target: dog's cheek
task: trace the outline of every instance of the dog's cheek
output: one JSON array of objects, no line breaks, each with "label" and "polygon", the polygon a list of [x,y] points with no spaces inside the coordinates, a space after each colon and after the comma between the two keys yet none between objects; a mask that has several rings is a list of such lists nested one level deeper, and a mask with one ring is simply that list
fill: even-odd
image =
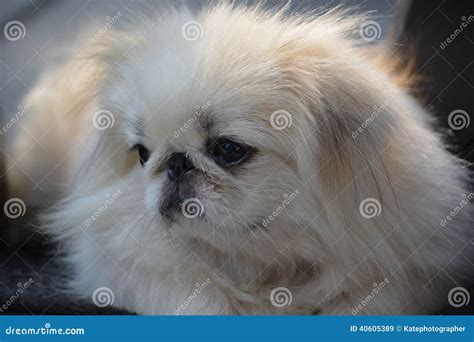
[{"label": "dog's cheek", "polygon": [[156,212],[161,199],[162,187],[162,182],[158,180],[156,180],[156,182],[152,184],[147,184],[144,195],[145,197],[145,205],[147,212]]}]

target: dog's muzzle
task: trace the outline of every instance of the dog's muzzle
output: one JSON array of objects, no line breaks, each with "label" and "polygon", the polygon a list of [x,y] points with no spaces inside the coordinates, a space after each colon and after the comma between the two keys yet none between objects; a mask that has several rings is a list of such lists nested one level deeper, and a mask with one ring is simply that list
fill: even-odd
[{"label": "dog's muzzle", "polygon": [[193,180],[196,173],[196,168],[192,162],[185,153],[176,152],[172,154],[169,158],[167,162],[166,176],[167,176],[161,197],[162,199],[159,206],[159,211],[163,217],[169,220],[173,220],[174,215],[181,210],[182,203],[190,198],[195,198],[195,188]]}]

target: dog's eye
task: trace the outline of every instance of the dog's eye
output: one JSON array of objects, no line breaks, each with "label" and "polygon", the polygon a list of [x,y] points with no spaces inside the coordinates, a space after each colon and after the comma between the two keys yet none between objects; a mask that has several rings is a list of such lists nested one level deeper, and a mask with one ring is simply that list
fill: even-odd
[{"label": "dog's eye", "polygon": [[244,161],[249,154],[252,148],[248,146],[231,140],[227,138],[219,138],[214,144],[212,151],[213,157],[217,164],[224,167],[236,165]]},{"label": "dog's eye", "polygon": [[149,158],[150,154],[150,152],[146,147],[141,144],[137,144],[133,146],[132,149],[133,150],[137,151],[139,156],[140,162],[142,166],[146,163]]}]

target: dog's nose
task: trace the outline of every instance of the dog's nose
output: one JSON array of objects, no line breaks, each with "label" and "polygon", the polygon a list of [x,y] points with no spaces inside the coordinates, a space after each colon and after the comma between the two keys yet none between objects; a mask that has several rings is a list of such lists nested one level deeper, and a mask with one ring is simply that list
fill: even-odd
[{"label": "dog's nose", "polygon": [[167,172],[168,176],[171,180],[175,180],[183,176],[187,172],[194,168],[194,166],[190,160],[187,157],[185,153],[173,153],[170,157],[167,164]]}]

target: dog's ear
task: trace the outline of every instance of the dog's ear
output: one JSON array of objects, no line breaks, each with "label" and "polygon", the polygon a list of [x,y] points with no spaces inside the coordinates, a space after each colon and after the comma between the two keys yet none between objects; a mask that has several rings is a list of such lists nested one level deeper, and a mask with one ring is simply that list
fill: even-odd
[{"label": "dog's ear", "polygon": [[[69,191],[59,185],[77,182],[84,188],[87,184],[93,189],[107,184],[111,181],[126,174],[135,161],[133,157],[128,151],[128,146],[119,129],[119,113],[111,107],[104,93],[113,86],[118,76],[115,69],[125,57],[124,50],[127,45],[123,42],[128,38],[110,30],[96,40],[71,52],[71,57],[67,63],[52,70],[42,77],[38,83],[24,101],[32,108],[24,122],[25,129],[29,134],[18,134],[14,144],[15,154],[22,156],[18,165],[28,172],[36,182],[41,181],[45,187],[60,197]],[[22,178],[15,175],[12,179],[12,184],[29,184]],[[45,167],[53,169],[45,177],[40,174]],[[15,172],[18,176],[23,173]],[[38,164],[39,159],[43,164]]]},{"label": "dog's ear", "polygon": [[[307,109],[306,116],[310,115],[312,119],[306,134],[305,149],[297,149],[296,153],[307,154],[299,157],[302,161],[298,169],[307,189],[315,200],[317,216],[323,218],[321,225],[327,224],[329,228],[314,227],[329,246],[354,251],[354,260],[363,260],[368,246],[377,246],[401,220],[401,199],[406,197],[403,188],[413,186],[405,180],[401,186],[395,186],[401,175],[405,175],[410,168],[416,149],[410,148],[410,137],[414,137],[418,124],[411,125],[413,113],[421,110],[407,95],[402,92],[382,70],[378,69],[362,56],[360,49],[349,45],[337,46],[302,44],[295,42],[287,55],[287,62],[284,69],[287,74],[287,83]],[[382,243],[386,252],[382,258],[396,258],[391,246]],[[370,223],[366,217],[371,217]]]},{"label": "dog's ear", "polygon": [[119,68],[127,59],[126,49],[130,47],[129,36],[116,31],[110,31],[88,47],[79,58],[82,68],[95,75],[94,82],[84,87],[89,97],[89,101],[92,105],[85,114],[89,125],[87,140],[89,145],[88,149],[82,157],[81,166],[76,179],[82,187],[86,185],[93,190],[99,187],[104,187],[120,178],[125,176],[138,163],[135,154],[130,153],[130,149],[122,130],[122,121],[126,115],[124,106],[120,103],[126,103],[127,98],[120,98],[120,93],[116,92],[117,83],[120,78]]},{"label": "dog's ear", "polygon": [[[15,139],[12,145],[12,154],[18,159],[12,164],[10,180],[12,191],[16,195],[41,206],[46,201],[60,197],[68,191],[63,185],[72,183],[77,169],[82,168],[96,151],[96,146],[101,137],[112,132],[98,130],[94,125],[94,117],[101,108],[99,101],[99,94],[105,82],[107,73],[107,65],[100,60],[97,53],[105,50],[103,46],[98,46],[86,51],[82,49],[72,52],[72,57],[68,62],[49,71],[42,76],[32,90],[23,100],[24,106],[22,125],[15,126]],[[45,191],[30,192],[38,186]],[[114,146],[121,146],[117,141]]]},{"label": "dog's ear", "polygon": [[376,164],[383,173],[385,168],[382,164],[389,159],[397,145],[393,140],[397,131],[398,138],[405,134],[401,130],[404,113],[403,103],[407,98],[390,80],[387,75],[363,58],[360,50],[347,44],[339,47],[325,44],[321,46],[303,42],[294,42],[285,45],[285,58],[281,60],[282,68],[285,72],[289,87],[308,109],[315,127],[311,127],[308,141],[313,143],[315,165],[329,192],[337,193],[354,181],[360,172]]}]

